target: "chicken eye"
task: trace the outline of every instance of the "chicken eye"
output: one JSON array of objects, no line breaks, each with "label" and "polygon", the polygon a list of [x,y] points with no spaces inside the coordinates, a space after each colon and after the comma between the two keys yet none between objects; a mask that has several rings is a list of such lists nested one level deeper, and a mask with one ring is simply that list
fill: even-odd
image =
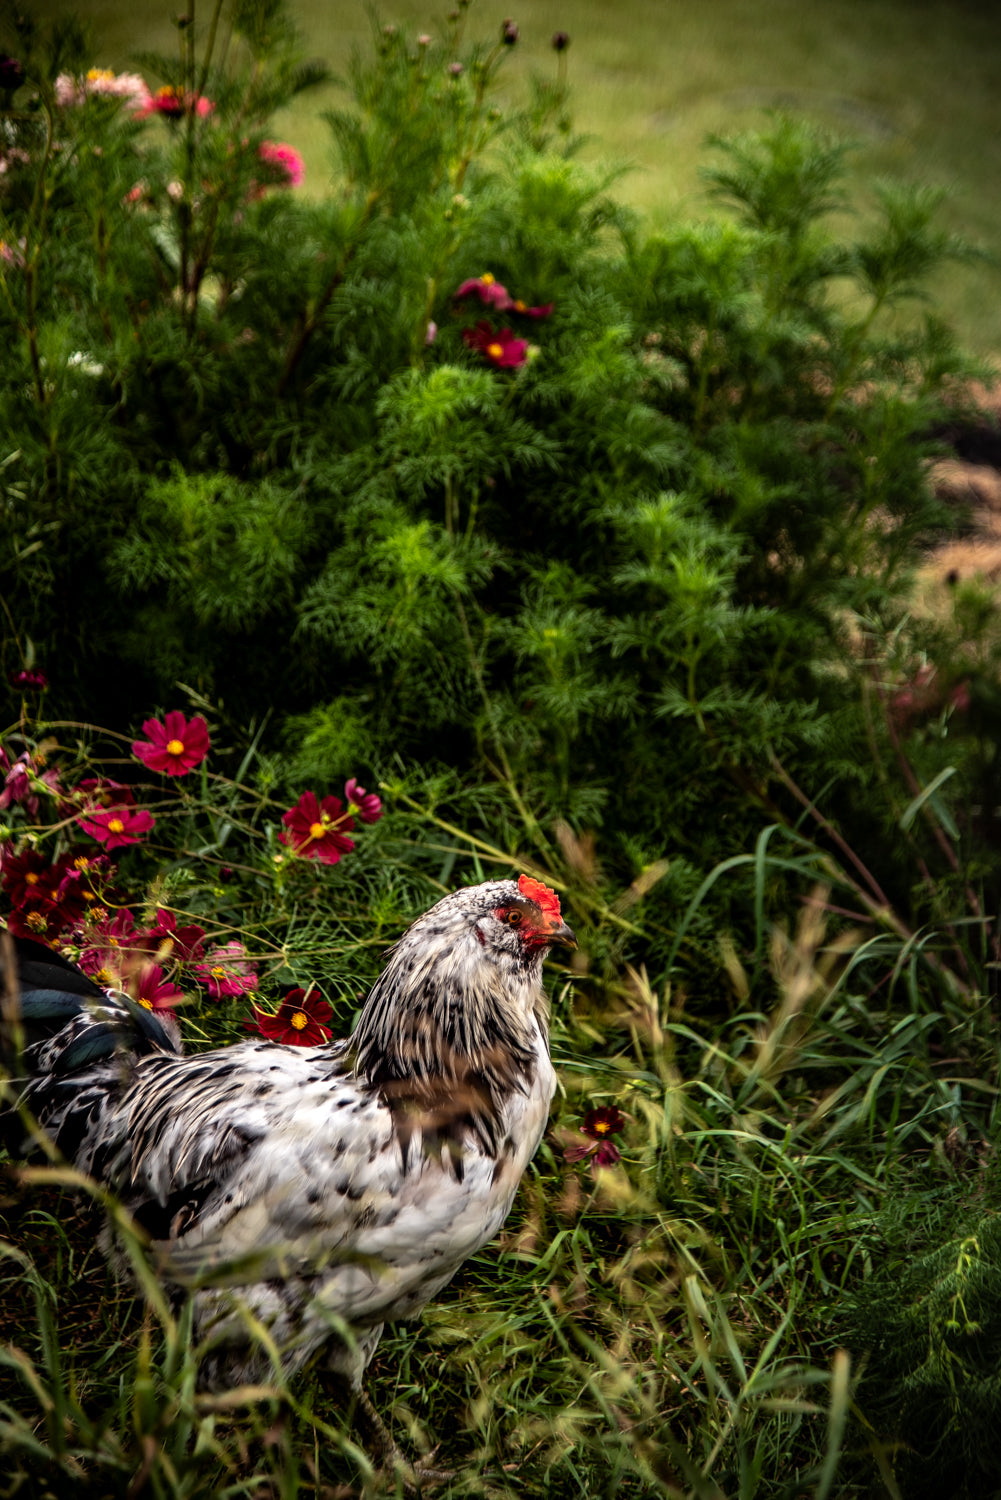
[{"label": "chicken eye", "polygon": [[522,912],[516,909],[512,909],[506,915],[506,920],[510,926],[516,927],[521,924],[523,917]]}]

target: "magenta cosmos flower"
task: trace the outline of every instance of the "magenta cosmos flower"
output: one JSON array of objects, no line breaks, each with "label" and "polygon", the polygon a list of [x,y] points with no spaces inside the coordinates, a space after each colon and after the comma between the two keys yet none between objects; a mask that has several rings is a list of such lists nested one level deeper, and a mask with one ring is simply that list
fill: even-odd
[{"label": "magenta cosmos flower", "polygon": [[197,715],[188,722],[182,712],[174,710],[167,713],[163,722],[153,719],[145,721],[142,727],[147,740],[138,740],[132,744],[132,752],[148,769],[174,776],[186,775],[204,760],[210,746],[210,740],[205,719]]},{"label": "magenta cosmos flower", "polygon": [[512,300],[506,288],[496,280],[491,273],[485,273],[481,276],[464,281],[453,294],[456,301],[476,297],[482,304],[503,311],[512,306]]},{"label": "magenta cosmos flower", "polygon": [[353,805],[361,821],[367,824],[373,824],[381,818],[383,812],[381,801],[377,794],[369,793],[357,783],[356,778],[350,778],[345,785],[345,796],[349,804]]},{"label": "magenta cosmos flower", "polygon": [[565,1148],[564,1157],[568,1162],[576,1162],[590,1157],[592,1169],[612,1166],[620,1160],[620,1152],[609,1137],[620,1132],[625,1128],[625,1118],[615,1106],[605,1106],[588,1111],[579,1132],[590,1138],[589,1143],[572,1143]]},{"label": "magenta cosmos flower", "polygon": [[129,807],[124,805],[81,814],[77,821],[80,827],[108,850],[138,844],[143,836],[155,827],[155,819],[148,810]]},{"label": "magenta cosmos flower", "polygon": [[183,993],[172,980],[165,978],[163,970],[158,965],[145,965],[139,969],[138,974],[131,977],[127,986],[128,993],[141,1005],[155,1012],[170,1011],[185,998]]},{"label": "magenta cosmos flower", "polygon": [[318,990],[296,988],[287,992],[276,1013],[272,1014],[254,1007],[252,1019],[246,1022],[247,1027],[274,1041],[287,1045],[316,1046],[328,1041],[332,1033],[331,1021],[333,1014],[332,1007],[323,999]]},{"label": "magenta cosmos flower", "polygon": [[489,322],[481,321],[472,329],[465,329],[462,336],[467,347],[481,354],[498,368],[515,368],[524,365],[527,359],[527,341],[517,338],[509,328],[495,332]]},{"label": "magenta cosmos flower", "polygon": [[193,965],[194,972],[205,985],[210,997],[216,999],[229,998],[258,988],[258,978],[253,965],[247,956],[245,946],[237,940],[232,940],[209,950],[203,962]]},{"label": "magenta cosmos flower", "polygon": [[[318,859],[326,863],[336,864],[343,854],[355,849],[354,842],[345,835],[354,829],[354,820],[349,811],[345,810],[339,798],[332,795],[319,800],[314,792],[309,791],[302,794],[297,804],[282,816],[287,832],[279,833],[279,840],[299,856]],[[376,820],[370,817],[364,821]]]}]

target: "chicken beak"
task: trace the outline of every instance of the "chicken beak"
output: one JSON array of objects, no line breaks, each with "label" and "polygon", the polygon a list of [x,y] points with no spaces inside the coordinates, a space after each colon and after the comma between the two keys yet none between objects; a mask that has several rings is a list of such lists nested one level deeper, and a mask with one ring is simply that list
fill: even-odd
[{"label": "chicken beak", "polygon": [[567,923],[560,921],[547,932],[547,941],[553,944],[558,943],[572,950],[577,950],[578,943],[574,933]]}]

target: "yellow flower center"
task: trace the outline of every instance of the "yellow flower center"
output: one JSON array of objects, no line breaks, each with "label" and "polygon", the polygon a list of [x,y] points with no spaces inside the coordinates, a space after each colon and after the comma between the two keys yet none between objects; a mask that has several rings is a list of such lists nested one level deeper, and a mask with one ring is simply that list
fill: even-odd
[{"label": "yellow flower center", "polygon": [[117,834],[124,832],[124,822],[119,818],[116,817],[109,820],[108,825],[109,832]]},{"label": "yellow flower center", "polygon": [[91,68],[87,73],[86,77],[88,82],[107,81],[111,81],[115,76],[112,70],[106,69]]},{"label": "yellow flower center", "polygon": [[486,353],[493,358],[501,358],[504,352],[503,347],[500,343],[495,342],[487,346]]},{"label": "yellow flower center", "polygon": [[484,273],[480,278],[482,285],[487,286],[494,284],[496,278],[490,273]]},{"label": "yellow flower center", "polygon": [[294,1013],[291,1018],[291,1024],[295,1029],[300,1030],[304,1029],[308,1024],[308,1017],[303,1011],[299,1010]]},{"label": "yellow flower center", "polygon": [[317,840],[321,839],[325,836],[327,829],[327,825],[323,822],[315,822],[310,825],[309,834],[311,839]]},{"label": "yellow flower center", "polygon": [[216,966],[211,971],[212,978],[220,979],[226,977],[227,971],[224,966]]},{"label": "yellow flower center", "polygon": [[141,1006],[151,1011],[153,1010],[152,1004],[149,1000],[141,997],[139,997],[138,1002]]},{"label": "yellow flower center", "polygon": [[603,1120],[595,1121],[593,1128],[596,1134],[604,1134],[609,1132],[610,1126],[608,1122]]},{"label": "yellow flower center", "polygon": [[514,309],[519,312],[525,312],[527,305],[522,299],[516,299],[513,304]]},{"label": "yellow flower center", "polygon": [[182,741],[176,738],[169,741],[165,747],[168,754],[175,756],[181,755],[184,751],[184,745]]},{"label": "yellow flower center", "polygon": [[27,885],[34,885],[38,883],[40,878],[38,874],[34,872],[27,872],[25,879]]},{"label": "yellow flower center", "polygon": [[90,860],[85,856],[79,856],[74,861],[74,868],[82,871],[89,868]]}]

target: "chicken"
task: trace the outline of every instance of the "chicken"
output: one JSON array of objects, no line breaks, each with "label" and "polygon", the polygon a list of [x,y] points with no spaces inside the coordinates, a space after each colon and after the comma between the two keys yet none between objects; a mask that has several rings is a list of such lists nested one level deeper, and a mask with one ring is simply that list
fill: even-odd
[{"label": "chicken", "polygon": [[302,1370],[324,1351],[327,1365],[358,1391],[386,1320],[412,1317],[447,1284],[464,1261],[498,1232],[545,1127],[554,1088],[541,964],[553,945],[577,946],[554,893],[528,876],[458,889],[420,916],[394,946],[349,1038],[308,1050],[257,1039],[185,1057],[153,1015],[119,992],[106,995],[64,959],[37,944],[22,943],[19,991],[6,1005],[4,1036],[20,1042],[18,1104],[2,1117],[4,1139],[16,1157],[32,1149],[25,1109],[69,1163],[111,1188],[152,1241],[152,1253],[171,1285],[194,1287],[195,1334],[203,1349],[199,1381],[210,1390],[268,1381],[275,1367],[253,1321],[267,1329],[287,1376]]}]

